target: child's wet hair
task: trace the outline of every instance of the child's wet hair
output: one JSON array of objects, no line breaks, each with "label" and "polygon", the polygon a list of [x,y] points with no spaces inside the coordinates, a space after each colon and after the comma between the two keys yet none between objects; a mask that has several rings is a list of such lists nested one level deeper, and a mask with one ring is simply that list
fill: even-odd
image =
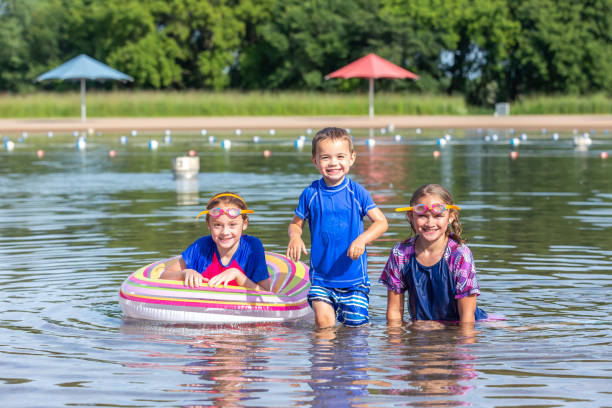
[{"label": "child's wet hair", "polygon": [[[224,204],[238,208],[242,210],[247,210],[247,205],[243,198],[238,194],[233,192],[225,191],[217,194],[212,197],[207,204],[206,209],[209,210],[213,208],[218,207],[222,204]],[[243,220],[248,220],[248,214],[241,214]],[[206,214],[206,222],[208,223],[210,219],[210,214]]]},{"label": "child's wet hair", "polygon": [[316,157],[318,143],[324,140],[330,139],[333,141],[339,140],[343,140],[347,141],[351,155],[354,152],[354,148],[352,138],[346,129],[335,127],[327,127],[322,129],[317,132],[312,140],[312,157]]},{"label": "child's wet hair", "polygon": [[[430,195],[439,197],[443,203],[450,205],[454,205],[454,201],[450,192],[442,186],[438,184],[427,184],[420,187],[413,193],[410,201],[410,205],[413,206],[417,203],[419,199],[425,196]],[[447,236],[451,236],[460,244],[467,242],[462,236],[462,228],[457,211],[453,209],[448,209],[447,211],[455,212],[455,218],[450,222],[449,227],[446,232]],[[412,232],[416,232],[414,228],[411,223]]]}]

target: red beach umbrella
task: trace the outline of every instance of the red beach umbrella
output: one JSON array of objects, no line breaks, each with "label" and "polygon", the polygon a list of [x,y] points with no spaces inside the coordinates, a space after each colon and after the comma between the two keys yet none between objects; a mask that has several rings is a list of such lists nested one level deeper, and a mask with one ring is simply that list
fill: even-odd
[{"label": "red beach umbrella", "polygon": [[372,53],[371,53],[327,75],[325,79],[336,78],[365,78],[369,79],[369,116],[371,120],[374,116],[374,79],[379,78],[384,78],[403,79],[408,78],[417,80],[419,76]]}]

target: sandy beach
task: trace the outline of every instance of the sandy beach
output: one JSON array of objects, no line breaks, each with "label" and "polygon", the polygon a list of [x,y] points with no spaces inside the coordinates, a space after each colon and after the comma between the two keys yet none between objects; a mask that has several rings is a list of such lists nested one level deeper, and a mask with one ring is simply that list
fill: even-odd
[{"label": "sandy beach", "polygon": [[134,130],[145,131],[159,131],[167,129],[175,131],[190,131],[203,129],[212,130],[223,130],[242,129],[246,130],[287,129],[318,129],[328,126],[336,126],[355,129],[360,128],[381,128],[392,124],[396,129],[415,128],[463,129],[467,128],[498,129],[521,129],[575,130],[582,131],[612,129],[612,115],[525,115],[509,116],[473,115],[471,116],[378,116],[371,120],[366,116],[292,117],[203,117],[109,118],[91,118],[84,122],[77,118],[47,119],[0,119],[0,135],[7,135],[24,132],[65,132],[93,130],[98,131],[117,132]]}]

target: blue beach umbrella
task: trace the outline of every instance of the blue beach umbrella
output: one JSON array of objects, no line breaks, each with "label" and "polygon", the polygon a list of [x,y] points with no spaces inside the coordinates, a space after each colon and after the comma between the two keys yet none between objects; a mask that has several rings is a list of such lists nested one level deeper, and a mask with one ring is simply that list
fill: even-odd
[{"label": "blue beach umbrella", "polygon": [[85,93],[86,88],[85,83],[86,79],[93,80],[109,80],[132,81],[133,78],[119,71],[84,54],[82,54],[37,77],[37,81],[42,81],[51,79],[70,80],[80,80],[81,98],[81,121],[86,121],[86,116]]}]

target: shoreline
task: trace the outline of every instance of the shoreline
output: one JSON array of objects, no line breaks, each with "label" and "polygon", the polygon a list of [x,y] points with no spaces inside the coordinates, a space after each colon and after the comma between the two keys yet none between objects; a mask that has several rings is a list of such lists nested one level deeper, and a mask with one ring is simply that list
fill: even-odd
[{"label": "shoreline", "polygon": [[281,117],[277,116],[241,117],[232,116],[222,117],[162,117],[104,118],[91,118],[83,122],[76,118],[0,119],[0,135],[7,135],[13,133],[30,132],[34,133],[85,131],[89,130],[115,132],[136,130],[143,131],[162,131],[169,129],[174,131],[223,130],[241,129],[246,130],[287,129],[319,129],[329,126],[335,126],[355,129],[382,128],[392,124],[397,129],[421,128],[426,129],[505,129],[538,130],[542,129],[555,130],[574,130],[583,131],[612,129],[612,115],[517,115],[513,116],[470,115],[466,116],[378,116],[371,120],[366,116],[295,116]]}]

